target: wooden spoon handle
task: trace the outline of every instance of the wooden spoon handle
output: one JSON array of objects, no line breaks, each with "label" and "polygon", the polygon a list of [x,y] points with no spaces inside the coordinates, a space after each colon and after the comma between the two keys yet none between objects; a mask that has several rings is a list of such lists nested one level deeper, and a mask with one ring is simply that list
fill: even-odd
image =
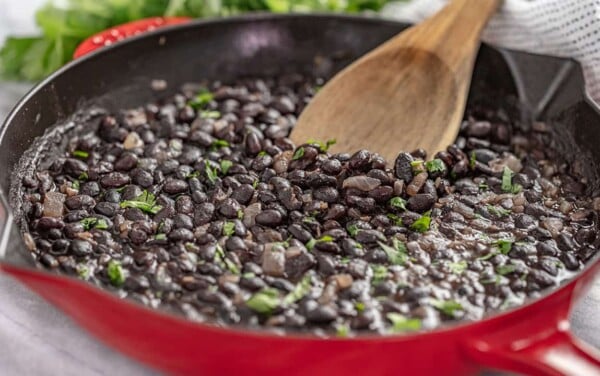
[{"label": "wooden spoon handle", "polygon": [[385,50],[394,49],[398,46],[406,47],[412,45],[420,50],[429,51],[445,62],[450,69],[457,73],[463,73],[465,69],[470,71],[472,61],[476,55],[480,40],[480,35],[488,20],[496,12],[503,0],[452,0],[446,7],[430,18],[392,39],[385,46]]}]

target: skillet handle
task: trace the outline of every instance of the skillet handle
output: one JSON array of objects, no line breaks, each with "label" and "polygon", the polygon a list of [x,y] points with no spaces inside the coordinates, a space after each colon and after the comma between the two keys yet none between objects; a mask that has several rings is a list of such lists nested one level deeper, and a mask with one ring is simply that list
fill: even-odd
[{"label": "skillet handle", "polygon": [[116,26],[98,33],[84,40],[75,50],[73,58],[77,59],[96,50],[127,38],[167,26],[190,22],[192,18],[186,17],[153,17],[134,21]]},{"label": "skillet handle", "polygon": [[475,361],[487,367],[531,375],[561,376],[566,375],[583,376],[590,375],[600,375],[600,351],[575,338],[569,330],[569,321],[564,318],[556,327],[529,339],[500,344],[496,344],[486,339],[474,340],[468,347],[469,356]]},{"label": "skillet handle", "polygon": [[11,237],[11,230],[13,223],[13,216],[9,206],[2,192],[0,192],[0,263],[1,263],[8,258],[7,254],[10,247],[8,246],[9,240]]}]

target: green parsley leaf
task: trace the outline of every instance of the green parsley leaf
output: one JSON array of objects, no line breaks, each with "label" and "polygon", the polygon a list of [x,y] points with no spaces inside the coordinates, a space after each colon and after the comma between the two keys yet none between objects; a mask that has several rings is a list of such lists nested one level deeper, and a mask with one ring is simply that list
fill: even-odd
[{"label": "green parsley leaf", "polygon": [[343,338],[348,337],[350,330],[349,326],[346,324],[341,324],[336,327],[336,336],[339,337]]},{"label": "green parsley leaf", "polygon": [[453,262],[449,264],[448,265],[452,273],[457,274],[461,274],[467,269],[468,265],[468,264],[466,260],[462,260],[458,262]]},{"label": "green parsley leaf", "polygon": [[399,210],[406,211],[406,200],[400,197],[394,197],[389,200],[389,205],[394,208]]},{"label": "green parsley leaf", "polygon": [[299,147],[301,148],[296,149],[295,153],[293,155],[292,160],[296,160],[301,159],[304,155],[305,152],[304,147]]},{"label": "green parsley leaf", "polygon": [[162,206],[156,204],[156,200],[155,195],[145,189],[140,195],[133,200],[129,200],[121,202],[120,205],[121,208],[137,208],[145,212],[152,214],[157,214],[162,208]]},{"label": "green parsley leaf", "polygon": [[160,234],[156,234],[154,237],[155,240],[166,240],[167,238],[166,234],[162,233],[158,233]]},{"label": "green parsley leaf", "polygon": [[224,236],[228,236],[228,237],[232,236],[235,232],[235,223],[230,221],[226,221],[223,226],[222,232]]},{"label": "green parsley leaf", "polygon": [[411,230],[418,232],[423,233],[429,230],[431,221],[430,213],[432,213],[429,211],[425,213],[417,220],[410,226]]},{"label": "green parsley leaf", "polygon": [[214,184],[218,178],[218,176],[217,169],[212,167],[211,166],[210,162],[207,160],[205,160],[205,172],[208,179],[212,184]]},{"label": "green parsley leaf", "polygon": [[89,153],[85,151],[80,150],[76,150],[74,151],[73,151],[72,155],[77,158],[85,159],[89,157]]},{"label": "green parsley leaf", "polygon": [[284,297],[283,302],[284,305],[289,305],[301,299],[310,292],[311,286],[311,280],[310,276],[306,275],[302,279],[295,287],[293,290]]},{"label": "green parsley leaf", "polygon": [[315,145],[319,145],[318,146],[321,152],[327,152],[332,145],[336,144],[336,139],[331,139],[326,141],[326,142],[319,141],[312,139],[307,140],[307,144]]},{"label": "green parsley leaf", "polygon": [[116,287],[119,287],[123,285],[125,281],[125,274],[123,270],[120,262],[116,260],[110,260],[107,266],[107,275],[111,284]]},{"label": "green parsley leaf", "polygon": [[496,271],[498,274],[503,276],[506,275],[510,274],[516,271],[516,266],[511,264],[507,264],[505,265],[500,265],[496,267]]},{"label": "green parsley leaf", "polygon": [[473,150],[470,154],[469,165],[469,167],[473,170],[475,169],[476,165],[476,154]]},{"label": "green parsley leaf", "polygon": [[405,245],[399,240],[393,237],[392,241],[394,246],[392,247],[382,242],[378,242],[379,245],[384,251],[387,255],[389,262],[395,265],[403,265],[407,262],[408,258],[407,250]]},{"label": "green parsley leaf", "polygon": [[215,150],[221,148],[230,146],[229,142],[225,140],[221,139],[216,139],[216,140],[212,142],[210,147]]},{"label": "green parsley leaf", "polygon": [[80,181],[76,179],[77,180],[72,181],[71,186],[71,188],[78,190],[80,189]]},{"label": "green parsley leaf", "polygon": [[226,175],[229,170],[233,165],[233,162],[232,162],[228,160],[222,160],[220,163],[221,171],[223,175]]},{"label": "green parsley leaf", "polygon": [[416,175],[420,173],[424,172],[423,166],[424,168],[424,162],[421,160],[413,160],[415,161],[411,161],[410,164],[412,168],[413,174]]},{"label": "green parsley leaf", "polygon": [[494,244],[500,251],[501,253],[506,255],[510,252],[514,243],[514,240],[510,239],[500,239],[496,241],[495,240]]},{"label": "green parsley leaf", "polygon": [[522,190],[522,186],[518,184],[514,184],[512,183],[512,179],[514,174],[513,172],[509,167],[505,166],[503,171],[501,188],[504,192],[508,193],[512,193],[514,194],[518,193]]},{"label": "green parsley leaf", "polygon": [[387,267],[383,265],[371,264],[370,267],[372,271],[373,275],[372,276],[371,283],[374,285],[380,284],[382,282],[387,279],[388,275],[388,271]]},{"label": "green parsley leaf", "polygon": [[452,300],[443,300],[431,299],[431,305],[448,316],[452,317],[456,317],[457,311],[464,311],[462,306],[459,302]]},{"label": "green parsley leaf", "polygon": [[328,235],[323,235],[322,237],[317,240],[317,242],[333,242],[334,240],[334,238],[332,236]]},{"label": "green parsley leaf", "polygon": [[429,161],[425,162],[425,166],[428,172],[432,173],[443,172],[447,169],[444,163],[441,159],[436,159]]},{"label": "green parsley leaf", "polygon": [[386,318],[391,322],[392,326],[392,332],[399,332],[416,331],[421,329],[422,324],[420,319],[412,318],[414,319],[409,319],[402,315],[394,312],[391,312],[386,315]]},{"label": "green parsley leaf", "polygon": [[205,119],[217,119],[221,117],[221,113],[218,111],[206,110],[208,111],[201,111],[200,114],[200,118]]},{"label": "green parsley leaf", "polygon": [[504,207],[498,207],[491,205],[487,204],[486,207],[489,213],[496,216],[501,217],[510,215],[511,211],[503,208]]},{"label": "green parsley leaf", "polygon": [[241,220],[242,219],[244,218],[244,211],[241,209],[240,208],[237,212],[237,218]]},{"label": "green parsley leaf", "polygon": [[387,216],[396,226],[403,226],[403,224],[402,219],[398,216],[392,213],[388,213]]},{"label": "green parsley leaf", "polygon": [[87,172],[83,172],[79,175],[78,180],[83,181],[84,181],[88,180],[88,176]]},{"label": "green parsley leaf", "polygon": [[247,307],[254,311],[263,314],[270,314],[280,305],[281,301],[279,295],[278,290],[271,288],[264,288],[250,297],[246,302]]},{"label": "green parsley leaf", "polygon": [[358,233],[359,229],[357,225],[355,224],[351,224],[353,225],[348,225],[347,228],[348,233],[353,237]]},{"label": "green parsley leaf", "polygon": [[310,251],[313,250],[317,242],[317,240],[313,238],[311,238],[305,245],[305,246],[309,252]]},{"label": "green parsley leaf", "polygon": [[195,109],[199,109],[204,107],[210,103],[214,98],[214,94],[209,91],[206,89],[202,89],[193,99],[188,102],[189,106]]}]

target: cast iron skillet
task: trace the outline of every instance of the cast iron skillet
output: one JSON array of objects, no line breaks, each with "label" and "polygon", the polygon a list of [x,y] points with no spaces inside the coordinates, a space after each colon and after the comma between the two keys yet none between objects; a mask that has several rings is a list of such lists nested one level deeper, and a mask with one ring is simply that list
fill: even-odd
[{"label": "cast iron skillet", "polygon": [[[0,267],[72,316],[74,320],[110,345],[139,360],[171,373],[213,375],[295,375],[318,374],[335,375],[356,374],[469,374],[485,366],[530,374],[600,374],[600,355],[570,335],[567,318],[572,302],[582,295],[600,267],[599,257],[595,257],[575,279],[531,303],[475,323],[464,323],[421,334],[381,337],[371,336],[348,339],[324,339],[301,335],[279,336],[265,333],[214,327],[191,322],[125,301],[83,282],[36,269],[22,242],[5,199],[10,189],[12,168],[35,138],[51,125],[70,116],[84,103],[94,102],[115,109],[136,105],[173,93],[181,83],[205,78],[227,80],[243,75],[268,75],[292,71],[309,72],[320,69],[336,70],[408,26],[400,23],[356,17],[319,15],[255,16],[198,22],[166,28],[119,43],[71,63],[35,87],[14,109],[0,130],[0,180],[2,240],[0,251]],[[595,167],[600,160],[600,111],[586,98],[580,69],[571,61],[494,49],[484,46],[479,54],[472,92],[484,83],[498,91],[516,95],[529,111],[523,114],[547,120],[561,136],[567,159],[575,156],[586,161],[585,166],[593,190],[598,188],[598,171]],[[151,79],[167,79],[168,89],[157,94],[148,89]],[[315,64],[316,56],[333,57],[333,64]]]}]

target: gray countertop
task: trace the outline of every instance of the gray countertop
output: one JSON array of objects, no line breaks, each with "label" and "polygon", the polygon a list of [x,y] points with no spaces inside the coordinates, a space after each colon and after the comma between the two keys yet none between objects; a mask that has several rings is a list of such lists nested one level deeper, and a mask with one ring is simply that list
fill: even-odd
[{"label": "gray countertop", "polygon": [[[0,275],[0,350],[0,374],[5,376],[20,375],[133,375],[151,375],[155,372],[121,355],[101,344],[77,326],[67,317],[21,285],[5,276]],[[571,320],[574,334],[600,349],[600,280],[597,280],[590,292],[575,308]],[[0,82],[0,120],[4,119],[10,109],[27,90],[27,86]]]}]

